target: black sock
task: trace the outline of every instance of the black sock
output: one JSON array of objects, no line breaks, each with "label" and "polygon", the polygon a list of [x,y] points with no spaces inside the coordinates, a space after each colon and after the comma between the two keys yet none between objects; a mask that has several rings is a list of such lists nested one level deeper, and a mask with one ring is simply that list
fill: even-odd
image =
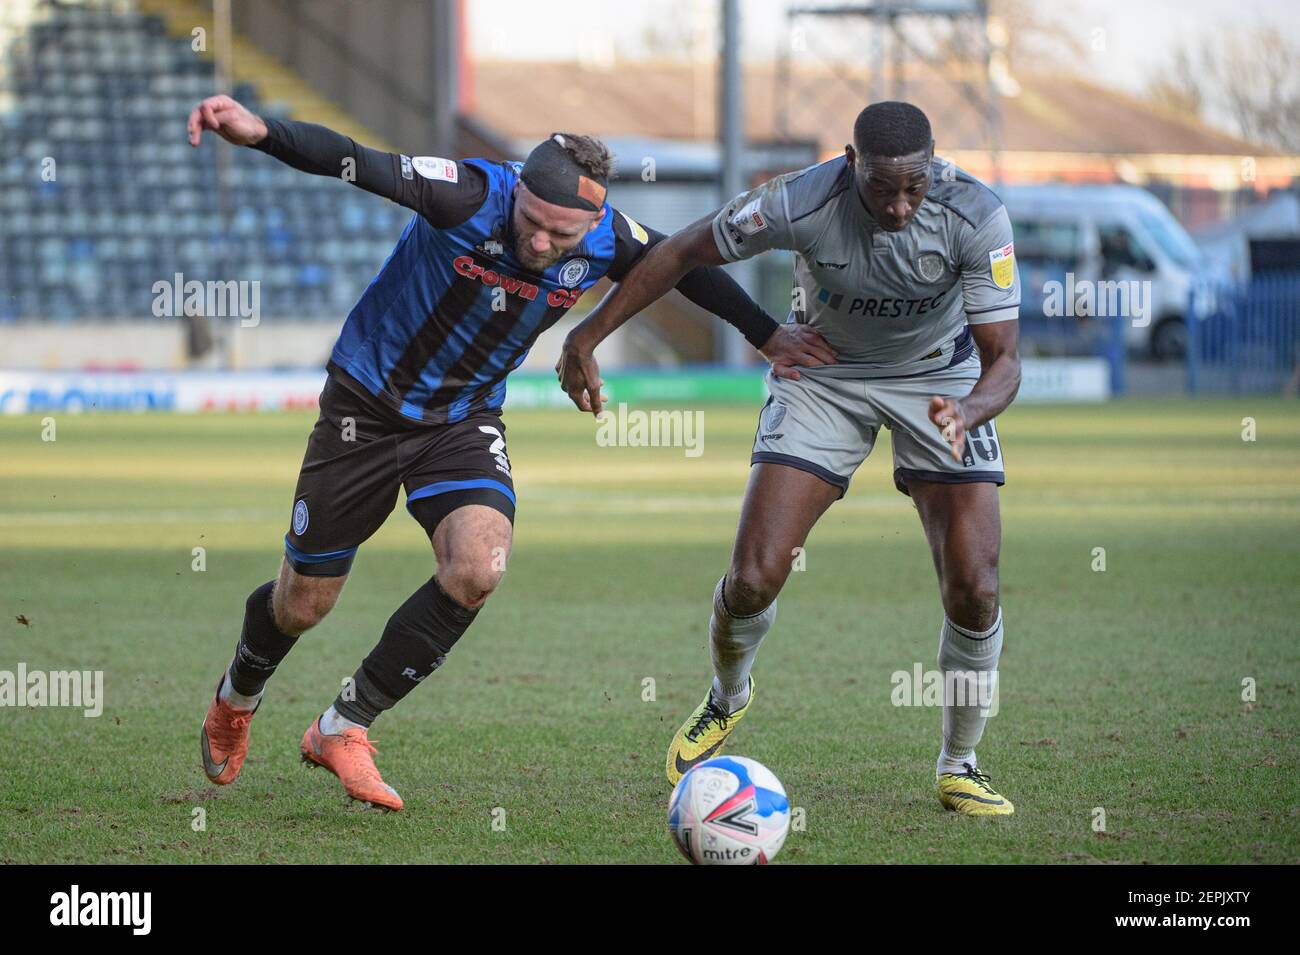
[{"label": "black sock", "polygon": [[243,628],[234,661],[230,669],[231,688],[242,695],[253,696],[261,692],[267,681],[299,638],[283,633],[275,623],[271,608],[271,596],[274,585],[273,580],[254,590],[247,600]]},{"label": "black sock", "polygon": [[380,640],[355,673],[352,686],[339,694],[334,703],[335,710],[346,719],[368,727],[379,714],[394,705],[442,664],[447,654],[472,623],[479,610],[460,605],[443,591],[435,576],[415,592],[390,618]]}]

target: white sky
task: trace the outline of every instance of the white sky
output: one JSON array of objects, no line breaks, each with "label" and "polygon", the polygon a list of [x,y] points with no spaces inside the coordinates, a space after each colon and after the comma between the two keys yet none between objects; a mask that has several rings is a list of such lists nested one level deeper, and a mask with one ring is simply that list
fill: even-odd
[{"label": "white sky", "polygon": [[[698,57],[713,58],[720,0],[468,0],[470,53],[480,58],[588,60],[610,62],[612,58],[631,59],[646,55],[646,34],[656,34],[670,47],[693,40]],[[1080,69],[1100,83],[1137,92],[1152,67],[1165,63],[1178,41],[1207,35],[1227,39],[1265,22],[1300,44],[1300,3],[1295,0],[1040,0],[1035,6],[1077,36],[1088,57]],[[784,14],[787,0],[741,0],[744,56],[753,60],[771,59],[790,38]]]}]

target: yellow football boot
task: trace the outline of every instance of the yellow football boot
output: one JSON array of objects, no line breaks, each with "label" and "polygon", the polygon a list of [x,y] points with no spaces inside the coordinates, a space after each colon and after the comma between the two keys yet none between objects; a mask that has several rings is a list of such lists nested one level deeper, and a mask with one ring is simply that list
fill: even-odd
[{"label": "yellow football boot", "polygon": [[749,687],[749,698],[744,706],[732,713],[728,713],[722,701],[714,698],[712,685],[704,700],[675,734],[667,753],[666,772],[670,784],[675,786],[686,772],[696,765],[718,754],[727,738],[752,705],[754,697],[754,681],[750,676]]},{"label": "yellow football boot", "polygon": [[987,815],[1010,815],[1014,813],[1014,805],[991,787],[988,776],[965,763],[966,772],[960,774],[944,773],[937,777],[939,799],[946,809],[968,815],[982,816]]}]

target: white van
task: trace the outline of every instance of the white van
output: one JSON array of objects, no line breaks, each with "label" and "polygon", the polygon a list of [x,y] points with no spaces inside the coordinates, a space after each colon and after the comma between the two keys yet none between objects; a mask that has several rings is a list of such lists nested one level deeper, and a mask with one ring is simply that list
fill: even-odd
[{"label": "white van", "polygon": [[[1127,185],[1004,185],[997,190],[1011,217],[1022,290],[1022,316],[1031,320],[1061,316],[1062,288],[1075,293],[1058,325],[1090,316],[1079,290],[1095,291],[1098,283],[1116,283],[1140,296],[1141,312],[1125,322],[1125,343],[1128,349],[1159,360],[1181,359],[1185,355],[1186,337],[1184,319],[1193,282],[1205,276],[1208,267],[1202,253],[1162,202],[1144,189]],[[1104,303],[1105,295],[1096,294],[1096,302]],[[1105,316],[1104,309],[1091,315]]]}]

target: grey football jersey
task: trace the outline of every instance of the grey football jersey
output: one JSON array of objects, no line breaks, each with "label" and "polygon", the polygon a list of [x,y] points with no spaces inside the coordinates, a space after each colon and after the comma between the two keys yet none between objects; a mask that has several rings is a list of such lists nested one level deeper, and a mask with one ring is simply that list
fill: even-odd
[{"label": "grey football jersey", "polygon": [[818,330],[838,353],[840,364],[821,370],[835,376],[859,377],[923,373],[968,357],[971,347],[966,325],[1017,319],[1020,296],[1010,221],[1002,203],[991,190],[965,172],[938,159],[932,165],[930,189],[909,225],[895,234],[881,228],[864,207],[856,191],[847,157],[840,157],[773,179],[724,205],[713,221],[714,239],[728,262],[748,258],[772,248],[796,252],[790,321],[806,322]]}]

